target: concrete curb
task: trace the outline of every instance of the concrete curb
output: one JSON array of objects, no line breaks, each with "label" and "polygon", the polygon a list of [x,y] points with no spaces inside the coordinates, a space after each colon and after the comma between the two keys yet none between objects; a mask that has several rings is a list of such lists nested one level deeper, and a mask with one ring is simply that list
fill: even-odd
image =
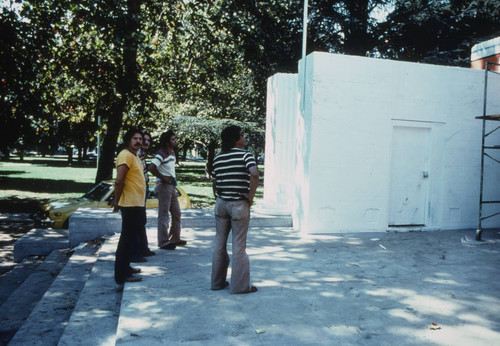
[{"label": "concrete curb", "polygon": [[10,340],[12,337],[23,324],[57,276],[67,263],[68,259],[66,252],[62,250],[56,250],[49,255],[45,260],[10,296],[0,308],[0,335],[2,335],[2,342]]},{"label": "concrete curb", "polygon": [[[74,246],[82,242],[108,235],[121,232],[121,217],[120,213],[113,213],[111,209],[97,208],[80,208],[71,216],[69,224],[69,242],[70,246]],[[183,209],[181,218],[182,228],[198,228],[215,227],[215,221],[213,209]],[[250,222],[250,227],[292,227],[292,218],[289,216],[276,216],[261,214],[252,211]],[[157,227],[157,209],[147,209],[147,227]]]},{"label": "concrete curb", "polygon": [[58,344],[63,345],[115,345],[116,332],[120,310],[123,287],[122,285],[117,285],[114,280],[114,255],[118,241],[119,236],[117,235],[111,237],[102,245],[93,268],[72,314]]},{"label": "concrete curb", "polygon": [[35,272],[38,267],[44,262],[34,258],[27,258],[20,263],[16,264],[10,271],[0,278],[0,308],[12,294],[19,286],[22,282],[28,278],[31,274]]},{"label": "concrete curb", "polygon": [[87,281],[90,271],[96,259],[97,248],[93,247],[87,247],[76,250],[65,266],[33,310],[22,326],[11,340],[9,345],[14,346],[32,345],[39,344],[42,339],[44,345],[52,345],[57,344],[61,336],[84,286]]},{"label": "concrete curb", "polygon": [[19,262],[23,259],[31,255],[49,255],[52,251],[69,247],[69,231],[66,229],[33,229],[14,242],[14,261]]}]

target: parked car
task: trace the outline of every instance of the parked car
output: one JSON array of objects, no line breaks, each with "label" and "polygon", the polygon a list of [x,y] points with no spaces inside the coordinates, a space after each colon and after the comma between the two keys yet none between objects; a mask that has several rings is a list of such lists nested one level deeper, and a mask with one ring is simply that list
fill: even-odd
[{"label": "parked car", "polygon": [[[40,225],[45,226],[49,226],[53,228],[68,228],[69,224],[69,217],[79,208],[109,208],[114,197],[114,181],[103,181],[95,186],[88,192],[80,198],[69,199],[53,201],[42,206],[40,211],[33,216],[36,222]],[[179,185],[176,188],[180,207],[184,209],[191,207],[190,198]],[[154,183],[150,183],[148,196],[146,202],[146,208],[158,208],[158,200],[154,190]]]},{"label": "parked car", "polygon": [[93,152],[89,152],[87,153],[86,154],[86,158],[90,160],[97,160],[97,155],[98,157],[97,153]]}]

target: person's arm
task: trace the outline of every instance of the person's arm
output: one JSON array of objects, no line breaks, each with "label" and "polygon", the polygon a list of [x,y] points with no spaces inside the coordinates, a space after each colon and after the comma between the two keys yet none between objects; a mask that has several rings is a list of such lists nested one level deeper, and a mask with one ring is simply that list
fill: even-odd
[{"label": "person's arm", "polygon": [[147,168],[149,172],[150,172],[156,177],[160,179],[164,182],[168,184],[169,184],[172,182],[173,178],[162,175],[155,164],[151,163]]},{"label": "person's arm", "polygon": [[214,179],[212,179],[212,188],[214,196],[215,199],[217,197],[216,188],[216,180]]},{"label": "person's arm", "polygon": [[254,166],[249,168],[250,178],[250,191],[247,198],[250,204],[250,206],[253,202],[258,185],[259,181],[259,174],[257,166]]},{"label": "person's arm", "polygon": [[113,212],[117,212],[118,210],[118,204],[124,189],[126,175],[129,169],[127,165],[123,164],[117,167],[117,176],[115,181],[115,185],[114,194],[115,195],[114,199],[112,203],[113,208]]}]

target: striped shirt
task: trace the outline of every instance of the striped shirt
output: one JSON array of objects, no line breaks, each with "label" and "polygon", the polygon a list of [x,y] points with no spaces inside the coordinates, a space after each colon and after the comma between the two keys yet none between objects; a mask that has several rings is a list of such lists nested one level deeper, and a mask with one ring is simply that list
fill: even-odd
[{"label": "striped shirt", "polygon": [[[164,176],[176,178],[175,167],[176,161],[174,152],[173,154],[166,157],[164,157],[164,153],[161,149],[154,157],[150,162],[155,165],[158,169],[159,173]],[[163,181],[159,178],[157,178],[157,182]]]},{"label": "striped shirt", "polygon": [[149,174],[148,174],[146,158],[147,154],[141,149],[139,149],[137,153],[138,157],[141,159],[143,166],[144,173],[144,177],[146,182],[146,187],[148,187],[149,179]]},{"label": "striped shirt", "polygon": [[233,148],[229,151],[218,155],[214,158],[212,175],[216,182],[216,188],[217,196],[225,200],[241,200],[246,199],[239,193],[248,194],[250,190],[250,179],[249,168],[256,166],[255,160],[252,154],[245,150],[237,148]]}]

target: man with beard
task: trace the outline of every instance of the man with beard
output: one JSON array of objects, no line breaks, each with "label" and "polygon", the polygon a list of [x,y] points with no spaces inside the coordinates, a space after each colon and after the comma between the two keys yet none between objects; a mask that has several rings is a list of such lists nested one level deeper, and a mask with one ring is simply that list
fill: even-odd
[{"label": "man with beard", "polygon": [[112,203],[114,212],[121,211],[122,219],[122,229],[116,252],[115,261],[115,281],[119,284],[126,282],[133,282],[142,281],[141,277],[133,276],[133,274],[140,272],[140,269],[130,267],[133,246],[137,246],[137,240],[144,225],[146,220],[145,201],[145,184],[144,173],[142,163],[137,154],[142,145],[143,136],[141,131],[136,128],[131,128],[123,137],[125,148],[119,154],[116,160],[117,174],[115,184],[115,197]]},{"label": "man with beard", "polygon": [[[144,225],[141,231],[138,241],[140,245],[133,250],[132,262],[146,262],[145,256],[146,257],[152,256],[156,254],[149,249],[146,228],[146,219]],[[142,146],[139,150],[137,154],[141,160],[143,166],[145,182],[146,190],[146,201],[149,194],[149,176],[147,166],[146,159],[152,140],[150,133],[146,130],[142,130],[143,137]]]}]

